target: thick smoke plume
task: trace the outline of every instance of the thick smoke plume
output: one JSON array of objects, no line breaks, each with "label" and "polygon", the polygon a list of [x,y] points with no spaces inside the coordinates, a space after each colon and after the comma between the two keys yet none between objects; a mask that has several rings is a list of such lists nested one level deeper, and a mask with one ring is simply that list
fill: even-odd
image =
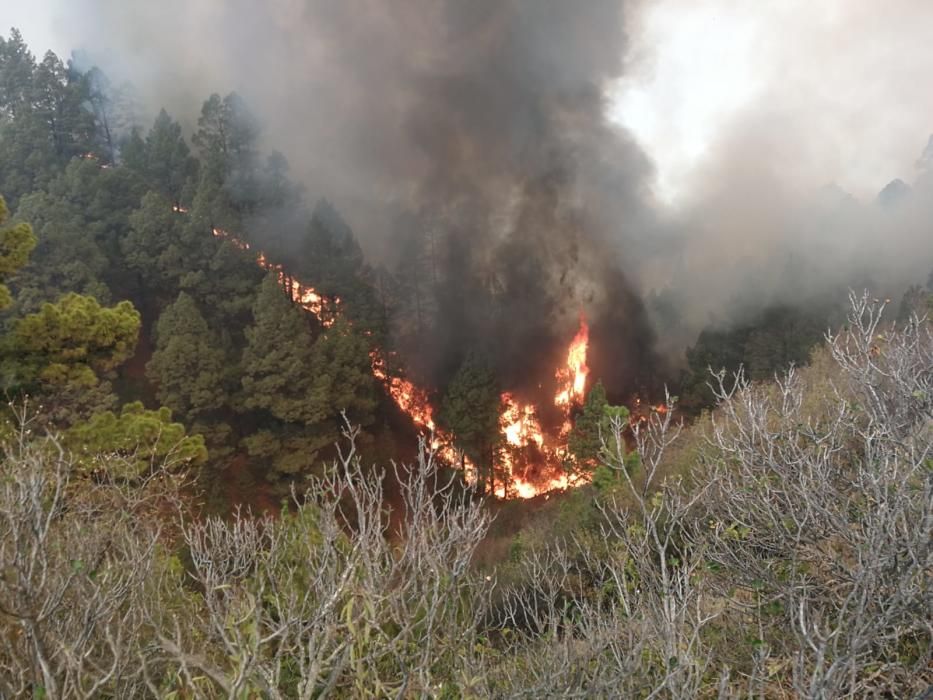
[{"label": "thick smoke plume", "polygon": [[[925,279],[933,263],[933,201],[929,158],[901,175],[914,189],[861,203],[812,175],[846,144],[844,122],[820,121],[832,104],[811,105],[811,96],[834,84],[864,91],[865,119],[896,113],[900,106],[878,98],[894,80],[859,81],[859,76],[874,76],[898,38],[923,35],[924,1],[899,0],[897,13],[883,8],[847,13],[847,3],[830,3],[840,43],[805,60],[822,42],[820,33],[807,32],[813,46],[790,50],[799,66],[777,66],[787,91],[759,95],[722,130],[692,179],[696,187],[675,211],[652,201],[653,165],[625,131],[608,120],[610,87],[630,69],[646,70],[628,53],[627,21],[640,17],[641,3],[612,0],[394,0],[274,0],[263,3],[235,0],[128,2],[121,0],[50,2],[74,42],[117,79],[132,79],[150,110],[163,106],[191,127],[206,94],[237,90],[262,121],[267,145],[287,153],[295,176],[316,196],[331,198],[354,227],[372,261],[392,263],[418,245],[431,246],[430,284],[437,285],[439,330],[423,348],[426,375],[440,385],[471,346],[487,350],[504,379],[528,392],[547,374],[583,310],[593,322],[594,373],[617,392],[636,390],[640,375],[659,376],[653,336],[661,337],[665,353],[675,358],[709,321],[728,322],[775,302],[804,303],[864,282],[890,292]],[[909,56],[896,66],[933,65],[929,55]],[[700,5],[737,10],[729,0],[704,0]],[[813,19],[806,6],[779,15]],[[916,136],[919,152],[933,125]],[[879,188],[894,175],[879,172]],[[925,40],[906,44],[922,52]],[[800,86],[787,76],[805,75]]]},{"label": "thick smoke plume", "polygon": [[665,224],[645,237],[657,245],[635,265],[642,288],[661,290],[666,311],[658,336],[674,351],[693,341],[697,328],[714,321],[725,327],[772,304],[815,304],[845,298],[846,288],[868,285],[877,295],[897,298],[906,285],[926,282],[933,264],[933,162],[921,156],[933,127],[933,92],[920,88],[933,72],[933,4],[924,0],[893,0],[889,3],[789,0],[654,0],[633,16],[626,68],[615,117],[631,126],[657,163],[659,192],[674,199],[660,215]]},{"label": "thick smoke plume", "polygon": [[[83,17],[108,17],[109,35],[127,37],[114,56],[130,56],[124,70],[150,104],[165,106],[192,124],[198,95],[231,88],[241,93],[265,125],[269,145],[283,150],[312,193],[332,199],[362,237],[372,258],[392,261],[404,241],[421,236],[432,245],[429,284],[437,287],[436,329],[423,351],[426,375],[442,384],[470,348],[484,350],[510,388],[532,390],[552,371],[582,312],[590,319],[599,353],[594,371],[620,390],[632,388],[637,373],[653,374],[651,328],[637,292],[627,280],[620,243],[650,223],[644,195],[652,171],[648,159],[621,129],[607,121],[606,87],[621,74],[625,43],[623,5],[615,0],[569,3],[558,0],[446,0],[273,2],[256,9],[251,3],[188,3],[169,0],[158,7],[129,8],[122,2],[96,2]],[[117,63],[97,54],[105,68]]]}]

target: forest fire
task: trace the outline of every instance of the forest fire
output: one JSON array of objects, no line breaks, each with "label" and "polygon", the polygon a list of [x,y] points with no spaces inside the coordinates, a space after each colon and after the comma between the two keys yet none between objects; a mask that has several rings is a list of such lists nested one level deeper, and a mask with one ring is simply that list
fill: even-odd
[{"label": "forest fire", "polygon": [[[283,288],[289,295],[293,302],[314,315],[324,327],[330,327],[336,322],[336,313],[326,313],[325,299],[312,288],[303,285],[298,281],[287,274],[282,265],[271,262],[263,252],[259,252],[256,258],[256,262],[262,269],[276,273],[278,279]],[[236,248],[243,251],[251,251],[250,244],[236,237],[221,228],[213,227],[212,234],[216,237],[228,241]],[[178,207],[173,207],[174,211],[183,213],[188,210]],[[339,298],[332,301],[336,306],[340,302]]]},{"label": "forest fire", "polygon": [[[519,402],[512,393],[506,392],[501,395],[501,411],[499,420],[501,445],[494,471],[494,494],[501,498],[531,498],[556,490],[562,490],[582,482],[583,477],[573,477],[564,469],[573,458],[566,447],[571,425],[571,410],[582,403],[585,393],[588,370],[586,363],[588,340],[588,326],[581,314],[580,326],[568,349],[566,363],[554,373],[559,385],[553,403],[562,410],[564,419],[557,435],[549,435],[543,428],[538,416],[538,409],[532,404]],[[402,412],[409,416],[415,425],[432,433],[432,447],[441,458],[452,464],[462,464],[465,479],[472,484],[478,479],[476,467],[454,447],[453,437],[437,426],[434,419],[434,410],[426,393],[408,380],[390,374],[384,359],[377,349],[370,353],[373,375],[382,382],[390,396]]]},{"label": "forest fire", "polygon": [[471,462],[454,447],[452,438],[436,425],[433,416],[433,409],[426,393],[408,380],[390,374],[380,350],[375,349],[370,352],[370,357],[373,376],[381,382],[399,409],[412,420],[416,426],[425,430],[431,435],[431,449],[444,460],[452,464],[462,463],[465,478],[471,482],[475,479],[475,469]]},{"label": "forest fire", "polygon": [[[230,242],[236,248],[243,251],[249,251],[251,247],[249,243],[240,239],[226,231],[217,227],[212,227],[212,236]],[[264,255],[260,253],[257,261],[263,269],[271,269]],[[186,213],[185,209],[178,207],[173,207],[173,211],[181,213]]]},{"label": "forest fire", "polygon": [[377,350],[373,350],[370,354],[372,365],[373,375],[385,385],[390,395],[402,412],[409,416],[416,425],[429,431],[435,431],[436,427],[433,418],[433,409],[429,403],[427,395],[411,382],[388,374],[385,361]]},{"label": "forest fire", "polygon": [[[407,380],[390,374],[384,358],[378,348],[370,352],[370,357],[373,376],[381,382],[390,396],[402,412],[408,416],[416,426],[429,432],[432,436],[432,448],[442,459],[453,464],[462,462],[467,480],[472,480],[473,468],[469,461],[463,458],[452,446],[453,440],[436,426],[433,416],[433,408],[430,404],[426,393]],[[259,252],[255,260],[262,269],[276,273],[280,283],[294,303],[315,316],[326,329],[336,322],[336,311],[327,314],[324,297],[313,288],[305,286],[287,274],[281,264],[273,263],[263,252]],[[251,251],[250,244],[217,227],[211,229],[214,236],[226,240],[240,250]],[[337,297],[332,303],[339,305],[340,301]]]},{"label": "forest fire", "polygon": [[[501,498],[530,498],[556,490],[562,490],[581,482],[581,477],[572,478],[565,468],[573,459],[567,448],[567,440],[572,426],[571,411],[583,402],[589,370],[586,363],[589,338],[588,326],[581,313],[579,329],[568,347],[565,363],[553,373],[558,386],[553,403],[563,414],[563,420],[556,435],[549,434],[542,427],[536,406],[519,402],[510,392],[501,394],[500,434],[502,444],[494,470],[494,494]],[[475,483],[478,477],[474,464],[454,446],[453,437],[437,426],[428,394],[409,380],[392,374],[380,349],[372,349],[370,357],[373,376],[381,382],[396,405],[418,427],[430,433],[432,450],[445,461],[463,468],[465,481]],[[275,272],[283,289],[296,304],[316,317],[324,327],[331,327],[336,321],[337,309],[328,310],[325,298],[313,288],[305,286],[287,274],[281,264],[274,263],[262,252],[257,252],[256,262],[262,269]],[[251,251],[251,245],[222,229],[214,227],[211,234],[228,242],[240,250]],[[184,213],[182,207],[173,207],[174,211]]]},{"label": "forest fire", "polygon": [[548,435],[542,428],[536,407],[531,404],[519,404],[511,393],[502,394],[503,409],[500,420],[504,445],[500,467],[506,479],[494,490],[497,496],[505,498],[511,497],[530,498],[555,490],[562,490],[580,482],[582,478],[572,479],[566,468],[573,458],[566,445],[572,425],[571,413],[574,407],[583,404],[589,370],[586,363],[589,338],[589,329],[581,313],[579,329],[569,345],[565,364],[557,369],[554,376],[558,384],[557,392],[554,397],[554,405],[563,411],[563,419],[557,436]]},{"label": "forest fire", "polygon": [[[501,395],[500,431],[501,445],[494,471],[494,494],[501,498],[531,498],[556,490],[562,490],[582,482],[583,477],[571,477],[565,468],[573,458],[566,447],[571,425],[571,411],[584,400],[588,370],[586,360],[588,328],[582,316],[579,329],[568,348],[566,365],[557,370],[558,390],[554,398],[555,405],[563,411],[564,419],[557,435],[549,435],[542,427],[537,408],[532,404],[519,402],[512,393],[506,392]],[[402,412],[409,416],[415,425],[432,433],[432,447],[441,458],[452,464],[462,464],[465,479],[472,484],[478,479],[476,467],[455,448],[453,438],[435,424],[433,408],[426,393],[408,380],[390,374],[379,350],[372,350],[371,356],[373,375],[382,382],[390,396]]]},{"label": "forest fire", "polygon": [[579,330],[569,346],[566,365],[558,369],[555,375],[562,388],[555,397],[555,405],[568,407],[575,402],[581,403],[585,397],[585,388],[589,370],[586,364],[589,336],[589,329],[581,313]]}]

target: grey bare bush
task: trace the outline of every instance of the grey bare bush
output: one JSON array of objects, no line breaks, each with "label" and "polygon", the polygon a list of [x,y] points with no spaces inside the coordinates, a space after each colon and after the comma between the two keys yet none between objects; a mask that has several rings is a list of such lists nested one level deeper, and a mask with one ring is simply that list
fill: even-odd
[{"label": "grey bare bush", "polygon": [[[382,488],[384,473],[364,469],[355,450],[356,431],[347,429],[347,449],[279,518],[254,518],[238,512],[230,518],[193,519],[184,511],[177,482],[158,469],[148,481],[131,485],[84,475],[54,439],[34,439],[25,427],[7,446],[0,483],[0,616],[0,693],[4,697],[254,697],[286,698],[439,696],[452,686],[465,691],[478,684],[474,650],[489,583],[468,566],[489,525],[487,510],[449,472],[444,476],[426,449],[412,467],[392,467],[401,493],[399,512],[390,513]],[[161,524],[173,525],[174,544],[183,543],[187,564],[174,554]]]},{"label": "grey bare bush", "polygon": [[[348,426],[339,456],[274,518],[237,512],[228,518],[194,518],[185,510],[180,481],[164,470],[133,484],[82,472],[53,438],[31,436],[26,420],[5,444],[0,483],[0,695],[5,697],[322,698],[328,697],[467,698],[913,697],[925,691],[931,680],[933,492],[933,340],[929,322],[916,316],[897,328],[882,322],[883,304],[853,296],[849,327],[828,336],[823,359],[810,368],[790,370],[772,383],[750,383],[742,373],[712,378],[720,404],[709,420],[684,429],[673,417],[674,403],[629,426],[616,414],[603,431],[602,461],[618,478],[593,496],[592,516],[549,546],[526,548],[506,589],[470,564],[490,525],[489,508],[438,466],[424,443],[413,466],[392,465],[389,479],[398,485],[399,498],[387,499],[384,472],[363,467],[355,448],[356,432]],[[671,445],[685,438],[691,442],[689,470],[674,466]],[[633,446],[639,454],[639,466],[625,469]]]},{"label": "grey bare bush", "polygon": [[414,697],[439,695],[448,683],[462,689],[473,686],[472,650],[483,611],[485,582],[469,569],[469,563],[488,526],[488,514],[470,493],[457,489],[453,477],[442,477],[429,452],[422,450],[414,467],[394,467],[394,475],[401,489],[401,512],[393,515],[385,507],[382,472],[365,472],[354,449],[356,432],[347,429],[348,450],[280,518],[249,519],[238,513],[229,521],[212,518],[184,527],[192,561],[190,574],[201,593],[192,606],[187,600],[171,612],[161,603],[173,598],[179,582],[170,578],[151,615],[164,652],[178,668],[185,687],[207,696],[239,697],[257,692],[268,698],[316,698],[338,696]]},{"label": "grey bare bush", "polygon": [[640,456],[641,473],[637,479],[624,467],[627,450],[624,435],[626,426],[621,418],[613,418],[603,436],[603,463],[617,469],[622,485],[597,506],[602,522],[595,541],[579,537],[526,556],[524,582],[507,593],[499,622],[505,652],[490,674],[490,695],[531,698],[542,697],[697,697],[707,680],[711,659],[702,632],[720,612],[698,575],[704,564],[705,545],[694,537],[688,525],[705,489],[689,491],[678,482],[662,479],[663,454],[681,430],[672,420],[673,399],[668,396],[666,409],[631,427],[633,440]]},{"label": "grey bare bush", "polygon": [[[928,320],[914,317],[899,327],[882,324],[883,305],[866,295],[853,296],[848,328],[826,337],[831,366],[825,376],[792,369],[772,383],[750,383],[743,374],[714,373],[712,386],[719,400],[687,482],[665,470],[665,454],[678,433],[668,409],[630,427],[643,467],[637,478],[619,467],[622,486],[598,505],[603,524],[597,539],[577,537],[526,556],[524,582],[508,593],[500,619],[500,663],[490,666],[491,692],[510,697],[911,697],[929,687],[933,630],[933,489],[933,414],[933,338]],[[623,465],[625,425],[616,420],[603,435],[603,458],[608,467]]]},{"label": "grey bare bush", "polygon": [[152,514],[171,505],[178,483],[173,475],[159,471],[131,486],[98,474],[92,479],[82,474],[55,438],[37,440],[30,432],[30,422],[22,412],[16,432],[5,441],[0,468],[0,697],[66,697],[136,696],[143,688],[139,659],[146,635],[141,603],[147,578],[152,573],[163,522]]},{"label": "grey bare bush", "polygon": [[710,497],[705,502],[711,530],[708,556],[719,572],[715,579],[739,618],[752,626],[759,659],[774,676],[788,674],[794,690],[803,697],[858,697],[885,692],[901,697],[930,681],[929,668],[933,610],[931,572],[933,565],[933,429],[933,343],[929,322],[915,316],[898,328],[881,324],[884,305],[865,295],[853,296],[848,328],[827,338],[829,351],[839,371],[828,385],[833,400],[818,415],[806,409],[806,390],[799,372],[791,369],[773,385],[751,385],[740,372],[730,383],[720,373],[714,388],[721,402],[699,477],[708,483]]}]

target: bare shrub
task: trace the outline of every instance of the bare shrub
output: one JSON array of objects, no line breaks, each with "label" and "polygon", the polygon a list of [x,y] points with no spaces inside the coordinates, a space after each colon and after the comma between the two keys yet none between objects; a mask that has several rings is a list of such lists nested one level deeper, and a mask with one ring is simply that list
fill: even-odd
[{"label": "bare shrub", "polygon": [[108,694],[120,697],[136,696],[142,687],[138,660],[146,637],[139,598],[153,567],[161,531],[160,518],[136,517],[172,502],[178,484],[161,471],[132,488],[101,475],[94,480],[77,475],[74,462],[55,438],[37,439],[30,434],[29,422],[23,414],[16,433],[6,441],[0,464],[0,697],[92,698]]},{"label": "bare shrub", "polygon": [[577,538],[541,552],[531,552],[525,562],[525,583],[508,593],[501,622],[504,653],[492,676],[491,694],[513,697],[697,697],[707,678],[710,660],[701,633],[718,614],[717,606],[707,598],[699,574],[704,562],[704,544],[691,535],[691,515],[705,490],[688,493],[678,481],[661,481],[663,455],[680,431],[672,421],[673,398],[668,397],[667,409],[632,427],[634,440],[643,470],[636,480],[625,466],[625,423],[614,418],[603,441],[603,463],[617,470],[623,487],[598,506],[604,520],[598,542]]},{"label": "bare shrub", "polygon": [[[388,516],[382,490],[383,473],[365,471],[355,450],[356,431],[346,430],[348,449],[279,520],[252,520],[238,513],[231,521],[212,519],[186,526],[185,536],[191,551],[193,579],[203,594],[203,605],[181,604],[176,612],[151,611],[156,626],[174,632],[160,636],[162,648],[178,666],[186,687],[198,694],[234,697],[256,692],[271,698],[323,698],[333,694],[387,697],[432,696],[448,687],[463,692],[475,683],[470,657],[483,611],[483,581],[469,570],[469,563],[488,526],[488,515],[470,494],[455,490],[455,480],[442,478],[431,454],[423,449],[413,468],[395,467],[395,474],[401,487],[403,511],[396,520]],[[168,590],[160,599],[180,599],[176,591]],[[203,651],[202,636],[191,631],[201,629],[210,651]],[[170,588],[179,584],[175,579],[165,581]],[[393,532],[391,522],[401,523]]]},{"label": "bare shrub", "polygon": [[507,594],[490,663],[490,694],[506,697],[811,697],[910,696],[928,687],[933,631],[933,551],[933,454],[933,342],[928,321],[916,317],[900,328],[881,325],[882,306],[866,296],[853,297],[848,329],[827,339],[834,371],[805,379],[793,368],[772,384],[752,384],[741,372],[729,379],[717,373],[713,387],[720,401],[688,483],[665,475],[665,452],[678,433],[667,410],[632,428],[643,469],[636,479],[623,467],[624,426],[616,421],[604,437],[603,463],[616,469],[623,487],[598,506],[604,522],[599,537],[581,535],[526,557],[524,581]]},{"label": "bare shrub", "polygon": [[711,486],[704,502],[711,527],[707,555],[717,566],[722,593],[750,627],[761,656],[774,677],[786,672],[795,691],[805,697],[862,696],[878,692],[893,692],[897,697],[924,687],[923,675],[929,661],[933,614],[931,575],[933,560],[933,478],[930,423],[933,392],[933,341],[928,323],[916,317],[900,328],[881,326],[882,305],[865,296],[853,297],[848,330],[827,337],[832,357],[842,371],[843,382],[833,387],[832,411],[815,415],[804,410],[805,390],[798,370],[791,370],[774,385],[753,385],[740,373],[730,382],[718,374],[715,390],[721,402],[700,474]]}]

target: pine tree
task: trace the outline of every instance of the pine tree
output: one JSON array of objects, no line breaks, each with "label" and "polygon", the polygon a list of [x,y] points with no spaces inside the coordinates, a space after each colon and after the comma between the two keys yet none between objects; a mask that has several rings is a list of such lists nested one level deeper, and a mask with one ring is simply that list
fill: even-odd
[{"label": "pine tree", "polygon": [[344,295],[358,278],[364,266],[363,253],[350,227],[328,201],[322,199],[315,207],[300,255],[298,274],[305,276],[326,294],[336,296]]},{"label": "pine tree", "polygon": [[21,223],[11,226],[5,227],[8,211],[4,199],[0,195],[0,312],[12,304],[12,297],[6,281],[28,262],[30,254],[36,245],[37,240],[29,224]]},{"label": "pine tree", "polygon": [[[247,322],[256,298],[257,290],[265,275],[256,262],[254,253],[239,249],[231,241],[214,239],[201,239],[209,245],[204,252],[208,253],[203,264],[187,273],[180,281],[181,288],[187,291],[197,298],[204,308],[213,309],[216,324],[221,319],[233,322],[237,328]],[[194,232],[189,229],[187,237],[194,237]]]},{"label": "pine tree", "polygon": [[421,222],[411,217],[401,223],[405,228],[400,237],[399,261],[396,270],[398,307],[394,319],[396,325],[394,329],[404,338],[410,337],[413,343],[418,344],[424,340],[427,331],[433,326],[437,303],[436,290],[436,262],[434,258],[434,242]]},{"label": "pine tree", "polygon": [[97,139],[96,123],[93,113],[86,108],[90,98],[89,84],[82,74],[65,66],[59,57],[49,50],[37,66],[33,77],[32,112],[42,125],[51,145],[56,162],[62,165],[75,156],[92,154],[99,159],[102,154],[94,151]]},{"label": "pine tree", "polygon": [[33,74],[37,65],[34,58],[18,29],[12,29],[8,40],[4,40],[0,36],[0,109],[5,115],[15,119],[29,110],[31,106]]},{"label": "pine tree", "polygon": [[87,96],[87,104],[93,115],[94,122],[97,128],[97,135],[95,152],[99,154],[104,163],[112,164],[116,162],[119,121],[119,117],[116,110],[116,96],[109,79],[106,74],[97,67],[93,67],[81,77],[84,92]]},{"label": "pine tree", "polygon": [[[40,191],[29,194],[21,199],[18,215],[31,222],[38,235],[38,242],[29,266],[25,268],[18,282],[17,302],[20,313],[36,312],[42,303],[55,301],[66,293],[76,293],[91,296],[104,303],[109,303],[111,296],[109,288],[102,278],[110,266],[108,258],[88,228],[88,217],[82,202],[75,202],[68,197]],[[75,162],[76,170],[85,170],[81,163]],[[91,166],[92,176],[96,174],[96,167]]]},{"label": "pine tree", "polygon": [[254,324],[246,330],[247,345],[242,358],[242,383],[245,394],[244,403],[245,408],[266,410],[277,419],[286,422],[312,425],[326,419],[331,409],[327,387],[314,381],[313,369],[315,360],[314,339],[309,326],[308,315],[293,304],[281,288],[274,275],[270,275],[265,279],[253,308]]},{"label": "pine tree", "polygon": [[[77,456],[79,467],[89,471],[105,468],[111,477],[130,480],[144,477],[156,464],[172,469],[202,464],[207,460],[207,452],[201,435],[187,436],[183,425],[172,422],[170,409],[163,407],[157,410],[146,410],[141,402],[133,402],[123,406],[119,415],[111,411],[97,413],[88,420],[72,427],[65,434],[65,445]],[[115,454],[123,459],[114,459]]]},{"label": "pine tree", "polygon": [[69,426],[96,413],[113,407],[117,401],[109,382],[117,367],[134,353],[140,324],[140,316],[129,301],[123,301],[113,307],[102,307],[94,298],[69,293],[55,303],[44,303],[38,312],[16,319],[12,331],[4,336],[0,348],[0,387],[10,398],[32,397],[42,422],[56,429]]},{"label": "pine tree", "polygon": [[333,444],[339,437],[340,412],[344,410],[355,424],[370,425],[376,403],[366,341],[349,322],[340,320],[316,336],[312,331],[312,317],[292,303],[271,274],[263,283],[254,307],[254,324],[246,330],[247,344],[242,360],[243,407],[258,413],[252,420],[261,427],[242,441],[252,457],[274,468],[269,477],[292,475],[307,471],[315,465],[320,450]]},{"label": "pine tree", "polygon": [[147,293],[157,298],[170,299],[177,295],[181,276],[191,267],[203,262],[196,258],[192,260],[194,252],[187,246],[183,236],[184,222],[179,215],[173,212],[170,201],[155,192],[149,192],[143,197],[139,208],[129,216],[130,229],[119,243],[127,265],[137,273],[140,285],[144,287]]},{"label": "pine tree", "polygon": [[274,429],[262,429],[246,437],[242,442],[251,457],[260,463],[272,467],[265,475],[272,481],[309,472],[316,466],[320,466],[319,457],[320,451],[333,445],[338,436],[326,425],[320,425],[315,428],[290,424],[277,425]]},{"label": "pine tree", "polygon": [[145,173],[154,188],[176,205],[181,205],[183,192],[190,178],[194,177],[197,171],[197,162],[192,156],[182,134],[181,126],[170,118],[163,108],[157,117],[145,141]]},{"label": "pine tree", "polygon": [[302,280],[307,282],[333,304],[338,300],[343,304],[344,312],[355,325],[369,332],[376,344],[383,341],[386,328],[385,310],[372,281],[372,270],[365,264],[362,250],[350,227],[328,201],[322,200],[315,207],[306,235],[301,244],[295,274]]},{"label": "pine tree", "polygon": [[372,423],[376,400],[375,386],[372,373],[368,342],[347,320],[339,319],[318,338],[314,345],[312,369],[316,391],[327,395],[333,416],[344,410],[353,424],[365,426]]},{"label": "pine tree", "polygon": [[601,382],[597,382],[587,394],[582,411],[576,418],[573,428],[568,439],[568,449],[575,459],[575,470],[590,472],[596,468],[602,445],[604,434],[607,412],[609,405],[604,387]]},{"label": "pine tree", "polygon": [[469,458],[478,469],[480,482],[488,485],[489,491],[493,490],[493,469],[496,450],[499,439],[499,418],[501,411],[500,391],[494,373],[476,352],[470,352],[451,381],[442,402],[439,420],[453,432],[456,444],[462,455],[460,467],[464,466],[464,458]]},{"label": "pine tree", "polygon": [[608,403],[605,390],[601,382],[597,382],[588,393],[582,411],[577,417],[568,440],[568,446],[571,458],[564,463],[567,470],[578,475],[589,475],[598,491],[603,491],[621,483],[622,471],[631,473],[639,468],[640,458],[637,452],[629,450],[624,441],[615,445],[615,425],[624,429],[628,424],[630,413],[626,406],[613,406]]},{"label": "pine tree", "polygon": [[4,194],[10,207],[15,210],[22,195],[47,184],[52,169],[56,164],[50,138],[40,118],[36,114],[32,103],[35,95],[34,77],[36,70],[36,62],[18,31],[14,29],[6,41],[0,40],[0,113],[3,117],[0,121],[0,189]]},{"label": "pine tree", "polygon": [[228,376],[226,358],[219,339],[211,330],[194,301],[188,294],[181,292],[175,303],[166,308],[160,317],[155,330],[156,349],[147,367],[147,375],[157,386],[157,396],[160,402],[182,418],[189,421],[197,417],[222,409],[229,399],[225,384]]},{"label": "pine tree", "polygon": [[109,373],[129,358],[135,350],[140,324],[140,315],[129,301],[123,301],[112,307],[101,307],[96,299],[72,293],[64,296],[57,303],[44,303],[38,312],[19,319],[15,324],[7,349],[19,366],[21,382],[26,385],[36,382],[53,386],[71,384],[90,387],[98,384],[98,375]]},{"label": "pine tree", "polygon": [[199,150],[202,158],[202,176],[217,184],[224,184],[241,211],[255,210],[257,162],[256,143],[259,134],[258,123],[240,96],[233,92],[221,99],[218,94],[212,94],[204,104],[198,122],[198,129],[192,140]]}]

